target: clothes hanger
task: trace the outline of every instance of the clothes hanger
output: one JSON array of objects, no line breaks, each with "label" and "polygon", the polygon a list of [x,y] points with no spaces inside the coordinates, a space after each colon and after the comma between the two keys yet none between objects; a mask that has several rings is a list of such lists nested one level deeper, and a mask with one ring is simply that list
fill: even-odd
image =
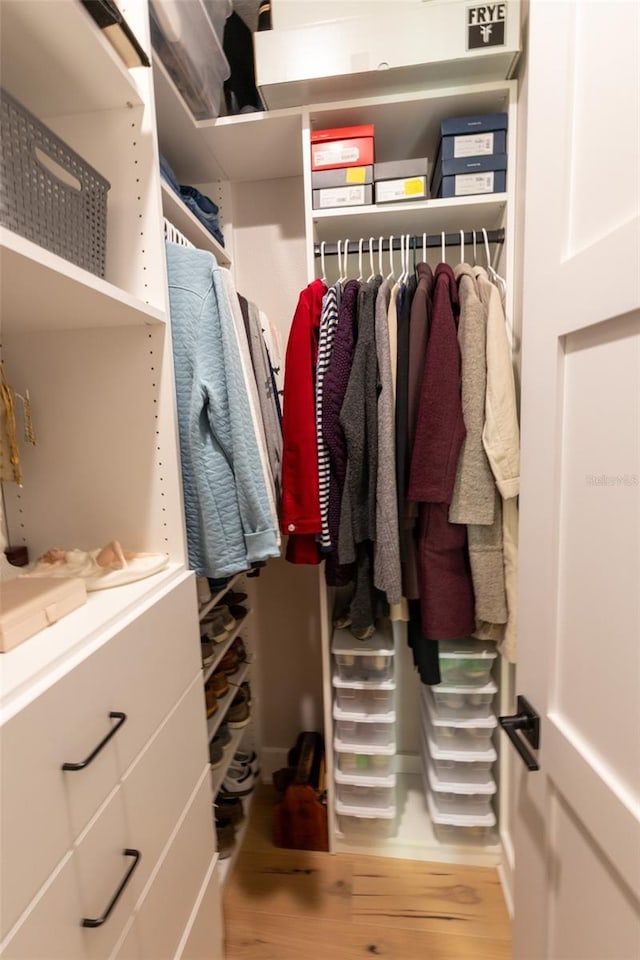
[{"label": "clothes hanger", "polygon": [[341,285],[342,281],[342,241],[338,239],[337,244],[337,249],[338,271],[338,277],[336,283]]},{"label": "clothes hanger", "polygon": [[460,229],[460,262],[461,264],[465,262],[464,257],[464,231]]},{"label": "clothes hanger", "polygon": [[400,235],[400,275],[398,279],[398,284],[404,284],[405,280],[406,255],[405,244],[405,235]]},{"label": "clothes hanger", "polygon": [[482,227],[482,231],[485,247],[485,251],[487,262],[487,271],[491,280],[498,288],[503,301],[506,295],[506,282],[497,272],[492,265],[491,261],[488,238],[486,228]]},{"label": "clothes hanger", "polygon": [[371,282],[375,276],[375,268],[373,256],[373,250],[374,238],[370,236],[369,241],[369,250],[370,268],[371,272],[367,282]]},{"label": "clothes hanger", "polygon": [[389,252],[390,272],[387,277],[388,281],[394,279],[394,275],[393,252],[393,240],[394,238],[392,234],[389,239]]},{"label": "clothes hanger", "polygon": [[417,255],[416,251],[417,249],[417,245],[416,241],[417,239],[414,235],[411,240],[411,244],[413,253],[413,273],[416,274],[417,266]]},{"label": "clothes hanger", "polygon": [[322,241],[320,245],[321,271],[321,279],[324,284],[328,285],[326,274],[325,257],[325,241]]},{"label": "clothes hanger", "polygon": [[349,240],[347,237],[344,242],[343,254],[344,253],[343,259],[344,275],[343,282],[347,282],[349,269],[348,266],[348,256]]},{"label": "clothes hanger", "polygon": [[446,249],[445,234],[444,230],[441,234],[441,262],[446,264]]},{"label": "clothes hanger", "polygon": [[358,240],[358,276],[357,278],[359,282],[362,282],[363,278],[362,264],[363,258],[363,245],[364,241],[362,237]]},{"label": "clothes hanger", "polygon": [[426,232],[423,233],[422,248],[422,259],[425,264],[427,261],[427,236]]},{"label": "clothes hanger", "polygon": [[383,236],[380,235],[378,243],[378,260],[379,272],[378,270],[380,276],[384,276],[383,265],[382,261],[383,245]]},{"label": "clothes hanger", "polygon": [[476,231],[474,228],[473,233],[473,266],[475,267],[477,264],[477,246],[476,235]]}]

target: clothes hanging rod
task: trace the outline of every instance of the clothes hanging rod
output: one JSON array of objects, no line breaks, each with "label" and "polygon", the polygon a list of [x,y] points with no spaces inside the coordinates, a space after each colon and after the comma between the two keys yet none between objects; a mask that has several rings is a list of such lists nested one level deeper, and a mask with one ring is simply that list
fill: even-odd
[{"label": "clothes hanging rod", "polygon": [[[487,231],[487,242],[500,244],[504,243],[505,237],[504,229]],[[459,232],[445,233],[445,246],[460,246],[462,238]],[[442,244],[442,234],[435,234],[426,236],[426,248],[440,248]],[[411,248],[419,251],[423,245],[423,234],[410,236],[409,240]],[[324,243],[324,256],[338,255],[338,248],[337,243]],[[359,239],[349,240],[349,252],[357,254],[359,250]],[[393,237],[393,250],[400,250],[404,235],[398,235]],[[474,231],[464,232],[464,244],[472,245],[474,240]],[[314,256],[318,258],[321,254],[321,244],[317,242],[314,246]],[[382,251],[389,251],[389,238],[382,238]],[[483,243],[483,235],[481,231],[475,231],[477,245]],[[363,242],[362,251],[368,253],[371,244],[368,239]],[[379,250],[379,239],[373,239],[373,253]],[[343,241],[340,240],[343,254]]]}]

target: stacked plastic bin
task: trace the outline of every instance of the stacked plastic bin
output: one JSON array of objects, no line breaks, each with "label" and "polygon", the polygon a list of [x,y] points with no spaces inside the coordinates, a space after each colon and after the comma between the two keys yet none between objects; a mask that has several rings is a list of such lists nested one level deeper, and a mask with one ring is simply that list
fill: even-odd
[{"label": "stacked plastic bin", "polygon": [[491,739],[498,723],[491,707],[497,688],[490,675],[497,655],[494,645],[469,638],[439,643],[441,683],[435,687],[422,686],[421,695],[424,777],[427,803],[436,836],[447,843],[490,842],[496,821],[493,804],[496,787],[491,768],[497,757]]},{"label": "stacked plastic bin", "polygon": [[394,759],[396,748],[394,697],[395,693],[395,653],[391,628],[389,624],[367,641],[358,641],[346,630],[335,630],[332,642],[334,661],[334,735],[337,830],[348,840],[365,842],[393,835],[396,827],[396,815]]}]

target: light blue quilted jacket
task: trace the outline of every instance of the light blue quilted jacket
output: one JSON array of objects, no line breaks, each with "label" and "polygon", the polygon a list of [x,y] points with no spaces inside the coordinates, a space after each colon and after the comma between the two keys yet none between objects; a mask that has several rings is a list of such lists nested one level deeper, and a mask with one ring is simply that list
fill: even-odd
[{"label": "light blue quilted jacket", "polygon": [[189,562],[196,574],[217,578],[229,576],[245,569],[253,562],[280,555],[239,353],[231,310],[224,288],[220,268],[210,253],[166,243],[179,429]]}]

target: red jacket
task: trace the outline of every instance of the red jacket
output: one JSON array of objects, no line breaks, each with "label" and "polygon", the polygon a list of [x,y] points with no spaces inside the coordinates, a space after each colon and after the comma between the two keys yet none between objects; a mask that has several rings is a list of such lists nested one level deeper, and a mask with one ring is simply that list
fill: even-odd
[{"label": "red jacket", "polygon": [[301,292],[290,330],[286,353],[284,389],[281,530],[289,539],[286,559],[296,563],[318,563],[320,559],[315,537],[321,532],[315,405],[315,381],[322,300],[327,288],[321,280],[315,280]]}]

